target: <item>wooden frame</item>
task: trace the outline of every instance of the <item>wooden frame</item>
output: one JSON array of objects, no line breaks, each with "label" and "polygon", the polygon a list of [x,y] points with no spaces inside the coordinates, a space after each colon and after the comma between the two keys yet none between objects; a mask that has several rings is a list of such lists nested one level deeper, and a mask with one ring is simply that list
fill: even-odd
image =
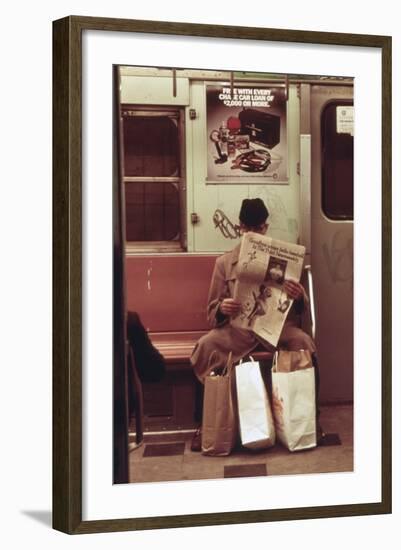
[{"label": "wooden frame", "polygon": [[[54,302],[53,329],[53,527],[69,534],[260,522],[300,519],[391,513],[391,37],[381,36],[344,34],[289,30],[94,18],[72,16],[53,22],[53,130],[53,254],[53,296]],[[161,517],[82,521],[82,304],[82,256],[81,149],[81,35],[83,30],[96,30],[190,36],[213,37],[336,45],[360,46],[381,49],[382,58],[382,299],[382,500],[374,503],[301,508],[217,513]]]}]

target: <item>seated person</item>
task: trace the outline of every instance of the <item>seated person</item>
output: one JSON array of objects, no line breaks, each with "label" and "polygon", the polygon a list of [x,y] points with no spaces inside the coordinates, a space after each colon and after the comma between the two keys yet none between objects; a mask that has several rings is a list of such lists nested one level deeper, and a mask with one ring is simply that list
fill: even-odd
[{"label": "seated person", "polygon": [[[195,346],[190,359],[195,374],[200,383],[203,385],[205,376],[212,370],[224,367],[230,350],[234,362],[238,361],[257,347],[261,345],[270,351],[274,351],[273,346],[258,339],[253,332],[235,327],[230,324],[230,317],[240,312],[241,304],[232,298],[236,277],[236,272],[240,248],[239,243],[233,250],[222,255],[216,261],[209,292],[207,310],[208,320],[212,330],[200,339]],[[294,301],[286,320],[277,347],[291,351],[305,349],[311,351],[316,375],[316,403],[318,394],[319,378],[316,357],[316,347],[312,338],[300,328],[300,315],[308,298],[302,285],[298,282],[287,279],[284,283],[284,289],[288,297]],[[242,204],[239,216],[241,233],[251,231],[256,233],[265,234],[268,228],[267,220],[269,213],[264,203],[260,198],[254,199],[245,199]],[[191,449],[195,451],[201,451],[201,434],[198,428],[192,442]],[[318,439],[325,435],[318,427]],[[209,358],[215,349],[213,360],[209,366]]]}]

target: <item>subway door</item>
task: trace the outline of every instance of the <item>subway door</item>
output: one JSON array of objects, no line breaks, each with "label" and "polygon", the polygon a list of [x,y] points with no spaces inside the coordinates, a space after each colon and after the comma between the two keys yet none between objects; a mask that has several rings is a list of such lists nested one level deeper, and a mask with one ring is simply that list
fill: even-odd
[{"label": "subway door", "polygon": [[316,303],[316,338],[318,349],[321,378],[320,398],[322,402],[347,402],[353,400],[353,90],[353,86],[316,85],[311,88],[311,149],[312,158],[311,181],[311,255]]}]

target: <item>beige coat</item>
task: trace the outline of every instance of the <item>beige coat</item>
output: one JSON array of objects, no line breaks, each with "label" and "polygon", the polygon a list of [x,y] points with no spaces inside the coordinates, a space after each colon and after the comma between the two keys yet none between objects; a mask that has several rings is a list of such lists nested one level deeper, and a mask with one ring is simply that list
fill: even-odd
[{"label": "beige coat", "polygon": [[[196,375],[201,382],[210,370],[224,365],[231,350],[234,362],[245,356],[261,343],[266,349],[273,351],[274,347],[264,342],[260,342],[251,331],[241,329],[231,326],[228,318],[220,313],[219,307],[222,300],[233,296],[240,247],[240,243],[230,252],[225,253],[216,260],[208,297],[207,312],[208,321],[212,329],[209,333],[202,337],[195,346],[190,360]],[[293,304],[283,328],[278,347],[291,350],[308,349],[313,353],[317,351],[314,342],[300,327],[300,314],[296,312],[295,304]],[[217,352],[213,357],[212,363],[208,366],[209,359],[213,350]],[[307,300],[306,293],[303,300]]]}]

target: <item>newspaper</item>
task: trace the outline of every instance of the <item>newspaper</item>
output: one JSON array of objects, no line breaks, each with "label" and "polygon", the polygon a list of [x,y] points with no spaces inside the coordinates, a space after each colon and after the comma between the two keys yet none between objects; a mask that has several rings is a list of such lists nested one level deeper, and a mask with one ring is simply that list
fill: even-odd
[{"label": "newspaper", "polygon": [[277,240],[252,232],[246,232],[242,239],[237,268],[237,278],[234,289],[234,298],[241,303],[241,311],[231,319],[232,325],[244,329],[251,330],[260,338],[276,347],[285,321],[293,301],[287,295],[284,289],[284,281],[290,279],[299,281],[301,277],[305,251],[304,246]]}]

